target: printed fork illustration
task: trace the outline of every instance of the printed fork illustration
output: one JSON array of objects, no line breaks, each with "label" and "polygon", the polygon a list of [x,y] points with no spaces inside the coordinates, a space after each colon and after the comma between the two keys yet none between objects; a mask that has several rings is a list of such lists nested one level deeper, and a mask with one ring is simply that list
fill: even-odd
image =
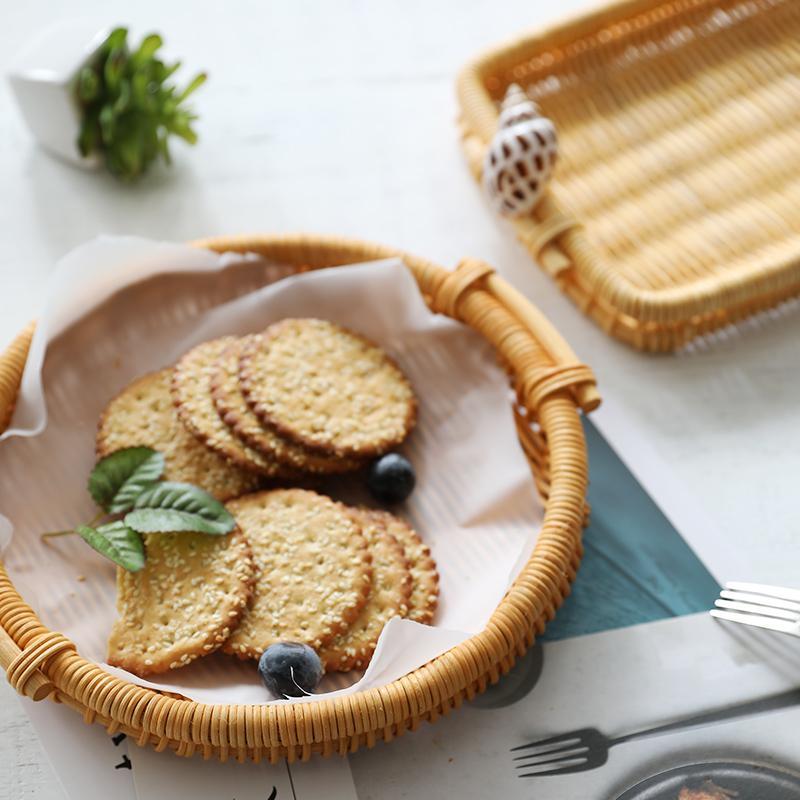
[{"label": "printed fork illustration", "polygon": [[630,741],[669,733],[674,731],[707,725],[800,704],[800,688],[721,709],[699,714],[680,720],[616,737],[609,737],[596,728],[589,727],[542,739],[515,747],[510,751],[523,753],[512,758],[520,778],[562,775],[590,770],[605,765],[611,747]]}]

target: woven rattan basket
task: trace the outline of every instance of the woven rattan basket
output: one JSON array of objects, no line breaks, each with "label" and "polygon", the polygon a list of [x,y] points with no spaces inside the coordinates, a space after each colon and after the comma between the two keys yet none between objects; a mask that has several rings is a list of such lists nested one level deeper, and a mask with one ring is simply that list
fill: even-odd
[{"label": "woven rattan basket", "polygon": [[[12,686],[35,701],[48,696],[81,712],[87,722],[99,721],[111,732],[124,731],[139,742],[187,756],[199,751],[205,758],[306,759],[313,753],[347,753],[414,729],[423,720],[434,720],[495,681],[533,641],[567,594],[581,556],[581,532],[586,513],[587,457],[578,410],[591,411],[599,402],[591,370],[579,363],[567,345],[536,309],[482,262],[466,260],[453,273],[421,259],[380,246],[329,238],[299,236],[213,239],[198,244],[220,251],[255,252],[301,271],[401,255],[412,272],[429,307],[472,326],[493,345],[517,392],[516,417],[520,440],[546,508],[543,527],[530,560],[493,615],[485,630],[409,675],[382,688],[313,703],[286,705],[208,705],[170,696],[120,680],[80,656],[71,641],[43,626],[30,606],[25,603],[0,564],[0,661]],[[21,333],[0,359],[0,422],[8,424],[33,331],[32,327]]]},{"label": "woven rattan basket", "polygon": [[520,83],[558,127],[559,161],[550,190],[532,215],[513,221],[519,238],[562,289],[607,332],[641,350],[675,350],[694,338],[800,293],[800,104],[798,100],[800,5],[796,0],[624,0],[540,33],[524,36],[473,61],[462,71],[458,86],[462,112],[463,141],[472,170],[480,176],[484,151],[496,130],[498,104],[510,83]]}]

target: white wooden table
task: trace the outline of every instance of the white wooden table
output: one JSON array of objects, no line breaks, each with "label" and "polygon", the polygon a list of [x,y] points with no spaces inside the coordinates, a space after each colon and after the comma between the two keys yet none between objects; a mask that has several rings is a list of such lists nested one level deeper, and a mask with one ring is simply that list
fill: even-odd
[{"label": "white wooden table", "polygon": [[[671,462],[688,492],[696,496],[726,536],[728,553],[709,540],[699,554],[714,557],[716,574],[785,583],[796,582],[796,453],[800,452],[800,428],[797,424],[799,313],[755,327],[706,351],[679,359],[642,356],[608,339],[580,314],[531,263],[504,223],[493,218],[464,166],[458,143],[453,82],[459,66],[477,50],[581,6],[580,1],[508,0],[504,3],[406,0],[386,2],[237,2],[213,5],[183,2],[83,0],[81,11],[102,25],[125,22],[139,34],[154,28],[166,36],[169,51],[184,59],[186,77],[199,67],[209,70],[211,80],[196,96],[201,142],[192,151],[177,146],[174,169],[159,170],[136,186],[123,186],[104,174],[85,173],[53,161],[32,145],[5,84],[0,89],[0,281],[0,347],[36,313],[54,261],[72,247],[100,233],[132,233],[160,239],[185,240],[213,234],[302,230],[347,234],[400,246],[452,266],[466,254],[489,260],[546,312],[598,374],[602,388],[633,427],[648,430],[648,441],[659,456]],[[37,739],[4,683],[0,697],[0,800],[62,798]],[[15,50],[43,24],[73,15],[74,4],[9,4],[0,27],[0,68],[5,73]],[[748,575],[729,575],[741,562],[746,552]],[[769,533],[771,547],[757,547],[758,537]]]}]

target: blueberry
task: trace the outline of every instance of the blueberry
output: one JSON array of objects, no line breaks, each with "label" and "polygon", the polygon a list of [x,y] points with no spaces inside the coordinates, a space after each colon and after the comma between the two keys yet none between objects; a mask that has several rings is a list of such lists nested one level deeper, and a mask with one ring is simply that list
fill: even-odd
[{"label": "blueberry", "polygon": [[304,644],[291,642],[278,642],[267,648],[260,657],[258,669],[265,686],[277,697],[299,697],[312,692],[316,689],[323,675],[323,668],[318,655],[312,648]]},{"label": "blueberry", "polygon": [[404,501],[414,489],[416,481],[414,469],[410,462],[402,456],[396,453],[390,453],[375,461],[370,467],[367,479],[367,486],[371,494],[379,501],[388,504],[398,503]]}]

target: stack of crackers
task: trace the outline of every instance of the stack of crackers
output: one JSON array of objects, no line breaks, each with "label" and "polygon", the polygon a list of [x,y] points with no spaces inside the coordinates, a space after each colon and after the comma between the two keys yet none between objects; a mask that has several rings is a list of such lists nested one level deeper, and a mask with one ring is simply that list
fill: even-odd
[{"label": "stack of crackers", "polygon": [[354,471],[400,444],[408,436],[416,420],[416,401],[409,381],[384,351],[367,340],[332,323],[314,319],[288,319],[274,325],[262,333],[241,338],[225,337],[202,343],[183,356],[176,366],[144,376],[127,387],[109,404],[101,418],[96,444],[99,458],[121,448],[145,444],[161,451],[166,458],[165,478],[195,484],[223,501],[258,487],[266,479],[294,479],[304,474],[330,474]]},{"label": "stack of crackers", "polygon": [[266,480],[285,484],[303,476],[354,472],[401,443],[409,435],[416,418],[416,399],[407,378],[382,349],[360,336],[325,320],[287,319],[254,336],[219,338],[194,347],[173,367],[137,379],[112,400],[102,414],[97,437],[98,457],[126,447],[146,445],[165,455],[165,479],[196,484],[225,503],[239,526],[229,536],[159,533],[145,535],[146,567],[135,574],[118,569],[118,618],[109,641],[109,663],[143,676],[177,668],[218,649],[245,658],[258,658],[269,645],[279,641],[303,642],[316,649],[327,671],[362,669],[368,664],[384,624],[395,615],[430,625],[438,600],[438,575],[428,547],[405,521],[385,511],[348,507],[319,493],[298,487],[261,490]]}]

